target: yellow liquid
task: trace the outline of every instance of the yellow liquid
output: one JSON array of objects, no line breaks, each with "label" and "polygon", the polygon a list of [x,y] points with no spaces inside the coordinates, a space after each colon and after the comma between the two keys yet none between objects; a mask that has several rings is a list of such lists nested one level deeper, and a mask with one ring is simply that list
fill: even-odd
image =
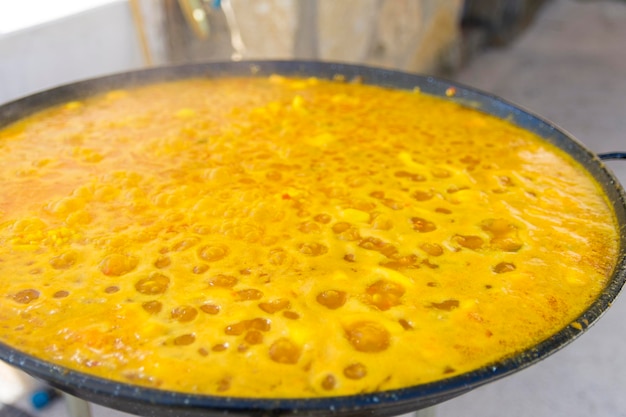
[{"label": "yellow liquid", "polygon": [[606,284],[618,252],[615,219],[597,184],[569,157],[532,134],[505,122],[425,94],[347,83],[273,76],[268,78],[194,79],[113,92],[55,107],[0,130],[0,311],[1,341],[43,359],[104,378],[168,390],[244,397],[313,397],[378,391],[425,383],[466,372],[530,347],[569,324],[591,303]]}]

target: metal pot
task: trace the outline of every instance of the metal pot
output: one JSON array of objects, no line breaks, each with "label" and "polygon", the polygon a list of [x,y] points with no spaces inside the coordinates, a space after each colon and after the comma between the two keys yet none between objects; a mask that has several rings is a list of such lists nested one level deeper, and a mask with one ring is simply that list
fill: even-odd
[{"label": "metal pot", "polygon": [[287,61],[260,61],[198,64],[133,71],[67,85],[26,97],[0,106],[0,127],[55,104],[82,98],[105,90],[189,77],[254,76],[280,75],[329,78],[341,73],[347,79],[359,78],[364,83],[400,89],[411,89],[418,87],[423,92],[449,99],[512,122],[534,133],[563,150],[582,165],[601,186],[620,225],[620,251],[616,266],[605,289],[587,310],[571,324],[542,342],[516,355],[470,372],[438,381],[406,388],[374,393],[338,397],[290,399],[259,399],[198,395],[164,391],[107,380],[78,372],[52,364],[0,343],[0,359],[37,377],[68,393],[86,400],[119,410],[145,416],[214,416],[226,414],[256,416],[275,416],[298,415],[321,416],[333,415],[350,416],[385,416],[401,414],[434,405],[525,368],[545,358],[574,340],[602,315],[619,293],[626,280],[626,194],[612,173],[604,165],[600,159],[626,159],[625,153],[595,155],[568,134],[549,122],[500,98],[440,79],[388,70],[334,63]]}]

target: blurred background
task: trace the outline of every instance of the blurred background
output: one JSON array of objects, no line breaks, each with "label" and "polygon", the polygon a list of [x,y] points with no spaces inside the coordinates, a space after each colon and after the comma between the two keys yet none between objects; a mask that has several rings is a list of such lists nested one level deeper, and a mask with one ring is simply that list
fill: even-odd
[{"label": "blurred background", "polygon": [[200,61],[220,61],[234,59],[314,59],[360,63],[423,73],[452,74],[485,45],[507,45],[528,23],[545,0],[255,0],[61,0],[54,1],[33,0],[26,2],[0,1],[0,76],[4,81],[0,87],[0,103],[41,89],[80,79],[148,66]]},{"label": "blurred background", "polygon": [[[31,0],[27,2],[0,0],[0,104],[53,86],[102,75],[153,66],[191,62],[260,59],[305,59],[350,62],[440,76],[501,96],[561,126],[596,153],[626,150],[626,0],[177,0]],[[601,320],[573,344],[533,367],[435,407],[437,417],[491,417],[514,416],[553,417],[626,416],[626,400],[621,391],[626,384],[626,356],[621,352],[626,339],[626,301],[621,296]],[[34,405],[32,395],[44,386],[0,363],[0,417],[20,417],[10,403],[32,416],[57,417],[68,415],[62,400]],[[611,162],[609,166],[622,184],[626,184],[626,162]],[[91,407],[94,417],[119,417],[127,415],[95,405]]]}]

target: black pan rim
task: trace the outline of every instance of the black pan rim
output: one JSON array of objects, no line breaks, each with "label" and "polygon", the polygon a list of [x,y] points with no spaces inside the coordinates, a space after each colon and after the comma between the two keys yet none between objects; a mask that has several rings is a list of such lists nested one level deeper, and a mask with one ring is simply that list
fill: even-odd
[{"label": "black pan rim", "polygon": [[337,74],[360,78],[363,83],[392,88],[404,88],[418,86],[423,92],[440,96],[510,121],[537,134],[547,141],[556,145],[575,159],[600,183],[621,227],[619,260],[605,289],[577,319],[549,338],[532,347],[496,362],[466,373],[433,382],[400,389],[371,393],[332,397],[266,399],[202,395],[159,390],[100,378],[46,362],[0,342],[0,359],[5,361],[70,393],[95,402],[110,404],[125,404],[121,411],[137,411],[146,408],[165,408],[171,410],[208,413],[259,413],[270,412],[277,415],[320,412],[338,414],[374,409],[406,412],[430,406],[506,376],[532,365],[556,352],[576,339],[601,317],[615,300],[626,281],[626,195],[619,182],[594,153],[561,128],[521,107],[494,95],[441,78],[386,69],[343,63],[315,61],[290,61],[253,61],[196,63],[135,70],[71,83],[31,95],[0,105],[0,127],[58,103],[72,99],[79,99],[111,88],[194,77],[233,75],[253,75],[266,76],[275,72],[282,75],[318,76],[325,79]]}]

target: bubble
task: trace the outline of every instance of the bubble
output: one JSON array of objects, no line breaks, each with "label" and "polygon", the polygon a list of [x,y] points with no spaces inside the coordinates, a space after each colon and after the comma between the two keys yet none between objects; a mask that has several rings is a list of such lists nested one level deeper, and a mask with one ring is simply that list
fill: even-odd
[{"label": "bubble", "polygon": [[376,230],[390,230],[394,227],[393,221],[390,217],[384,214],[376,213],[372,217],[371,224],[372,228]]},{"label": "bubble", "polygon": [[117,286],[110,286],[105,288],[104,292],[108,294],[112,294],[117,292],[121,289]]},{"label": "bubble", "polygon": [[416,190],[412,195],[412,197],[418,201],[426,201],[431,199],[434,197],[434,193],[431,191]]},{"label": "bubble", "polygon": [[59,270],[63,270],[71,268],[76,262],[78,257],[77,257],[76,253],[72,252],[67,252],[54,257],[49,260],[49,264],[55,269]]},{"label": "bubble", "polygon": [[269,349],[269,355],[270,359],[277,363],[286,364],[296,364],[301,356],[301,348],[288,338],[280,338],[273,342]]},{"label": "bubble", "polygon": [[413,330],[414,328],[412,324],[405,319],[399,319],[398,322],[402,327],[405,330]]},{"label": "bubble", "polygon": [[230,226],[222,231],[223,235],[229,236],[236,239],[243,240],[249,243],[255,243],[262,237],[264,232],[262,228],[257,225],[251,223],[243,222],[239,222]]},{"label": "bubble", "polygon": [[311,221],[307,221],[301,223],[297,226],[298,230],[304,233],[318,233],[321,231],[321,227],[318,223]]},{"label": "bubble", "polygon": [[352,188],[357,188],[362,186],[368,183],[368,177],[361,175],[350,175],[352,176],[347,176],[345,180],[347,185]]},{"label": "bubble", "polygon": [[520,250],[523,245],[522,241],[514,237],[493,237],[490,242],[492,246],[503,251],[508,252],[516,252]]},{"label": "bubble", "polygon": [[320,256],[325,254],[328,252],[328,248],[324,245],[316,242],[306,242],[298,245],[298,249],[300,253],[310,256]]},{"label": "bubble", "polygon": [[367,375],[367,370],[366,366],[361,363],[353,363],[344,368],[343,373],[347,378],[355,380],[361,379]]},{"label": "bubble", "polygon": [[329,215],[325,213],[321,213],[319,214],[318,214],[313,217],[314,221],[319,222],[317,223],[328,224],[332,219],[333,218]]},{"label": "bubble", "polygon": [[100,271],[107,276],[121,276],[133,270],[139,262],[137,257],[121,254],[111,254],[104,257],[99,266]]},{"label": "bubble", "polygon": [[195,274],[199,275],[204,273],[210,269],[210,267],[209,266],[205,264],[200,264],[202,265],[197,265],[192,268],[192,272]]},{"label": "bubble", "polygon": [[228,344],[226,343],[220,343],[222,344],[217,344],[212,347],[211,350],[214,352],[222,352],[228,349]]},{"label": "bubble", "polygon": [[182,322],[189,322],[194,320],[198,314],[197,310],[193,307],[188,305],[179,306],[174,308],[171,312],[171,318],[177,321]]},{"label": "bubble", "polygon": [[443,253],[443,249],[440,244],[434,243],[424,243],[419,246],[424,252],[425,252],[429,255],[434,256],[441,256]]},{"label": "bubble", "polygon": [[327,374],[323,379],[321,383],[322,388],[325,390],[331,390],[335,388],[337,383],[336,378],[331,374]]},{"label": "bubble", "polygon": [[268,171],[266,174],[266,178],[271,181],[279,181],[282,179],[282,175],[280,172],[276,171]]},{"label": "bubble", "polygon": [[460,304],[458,300],[454,299],[450,299],[440,302],[434,302],[429,305],[432,308],[445,311],[451,311],[459,307]]},{"label": "bubble", "polygon": [[481,161],[480,159],[475,157],[476,156],[469,155],[467,155],[459,159],[460,161],[461,162],[468,165],[478,165]]},{"label": "bubble", "polygon": [[515,184],[511,178],[507,176],[497,176],[498,181],[500,184],[501,185],[505,187],[511,187],[515,185]]},{"label": "bubble", "polygon": [[426,233],[431,232],[437,229],[436,225],[434,223],[423,218],[417,217],[412,217],[411,220],[412,225],[413,229],[421,233]]},{"label": "bubble", "polygon": [[496,237],[500,236],[504,236],[508,235],[517,231],[517,227],[508,221],[504,219],[487,219],[481,223],[481,229],[487,232]]},{"label": "bubble", "polygon": [[64,290],[58,290],[60,291],[56,291],[53,295],[53,298],[64,298],[68,296],[69,294],[69,292]]},{"label": "bubble", "polygon": [[[360,239],[360,233],[358,228],[354,226],[349,224],[349,223],[342,222],[334,225],[333,230],[337,235],[338,238],[345,241],[355,241]],[[350,226],[347,228],[343,229],[343,225],[347,224]],[[342,229],[339,233],[336,231]],[[338,226],[341,225],[341,227]]]},{"label": "bubble", "polygon": [[346,231],[350,229],[352,226],[350,223],[346,222],[338,222],[333,225],[331,229],[335,233],[341,233]]},{"label": "bubble", "polygon": [[384,199],[380,202],[387,207],[392,209],[393,210],[399,210],[404,208],[404,204],[395,200],[387,198]]},{"label": "bubble", "polygon": [[444,168],[434,168],[431,171],[431,173],[435,179],[436,178],[442,179],[451,177],[451,172]]},{"label": "bubble", "polygon": [[170,279],[166,276],[162,274],[157,272],[153,272],[146,278],[141,279],[135,283],[135,288],[139,293],[147,295],[155,295],[162,294],[169,288]]},{"label": "bubble", "polygon": [[154,263],[154,266],[159,269],[162,269],[167,267],[171,265],[171,261],[170,257],[166,256],[159,256]]},{"label": "bubble", "polygon": [[296,213],[299,218],[305,218],[310,216],[311,215],[309,211],[304,209],[301,209]]},{"label": "bubble", "polygon": [[368,302],[376,307],[380,310],[385,311],[395,306],[402,304],[401,299],[405,292],[405,288],[401,285],[393,281],[383,279],[376,282],[368,287],[367,286],[366,293]]},{"label": "bubble", "polygon": [[42,220],[38,218],[34,217],[35,218],[23,218],[15,221],[11,227],[12,231],[17,235],[22,234],[38,233],[44,231],[47,227],[46,223]]},{"label": "bubble", "polygon": [[265,332],[269,331],[271,328],[271,324],[268,319],[260,318],[255,318],[253,319],[245,320],[235,323],[229,325],[224,329],[225,334],[230,335],[240,335],[246,332],[251,330]]},{"label": "bubble", "polygon": [[162,303],[158,301],[154,300],[150,301],[149,301],[142,303],[142,308],[147,312],[150,314],[154,315],[159,313],[162,309]]},{"label": "bubble", "polygon": [[392,269],[399,270],[403,268],[417,268],[416,264],[418,261],[418,257],[415,255],[405,255],[407,256],[395,257],[392,261],[380,263],[381,266]]},{"label": "bubble", "polygon": [[206,245],[199,249],[198,254],[201,258],[208,262],[213,262],[218,261],[225,258],[229,254],[229,250],[227,246],[218,244],[209,244],[211,245]]},{"label": "bubble", "polygon": [[233,336],[237,336],[243,334],[248,328],[248,322],[249,321],[246,320],[228,325],[225,327],[224,332],[227,335]]},{"label": "bubble", "polygon": [[343,258],[345,261],[350,262],[355,262],[355,255],[353,254],[346,254]]},{"label": "bubble", "polygon": [[83,226],[89,224],[92,220],[92,216],[86,211],[81,210],[68,214],[65,221],[70,226]]},{"label": "bubble", "polygon": [[249,343],[250,345],[254,345],[263,343],[264,338],[263,334],[259,331],[255,330],[251,330],[246,333],[246,334],[244,338],[245,342]]},{"label": "bubble", "polygon": [[470,235],[455,235],[453,238],[455,242],[457,242],[461,246],[473,250],[477,250],[483,247],[484,242],[482,238],[478,236]]},{"label": "bubble", "polygon": [[390,345],[390,334],[381,324],[371,321],[362,321],[353,323],[345,328],[345,334],[349,342],[356,351],[373,353],[385,351]]},{"label": "bubble", "polygon": [[213,287],[230,288],[234,287],[238,283],[238,279],[234,276],[223,274],[219,274],[210,278],[208,282],[209,286]]},{"label": "bubble", "polygon": [[369,250],[376,251],[389,258],[394,257],[399,253],[396,247],[386,242],[381,239],[373,237],[367,237],[359,240],[359,247]]},{"label": "bubble", "polygon": [[429,259],[425,259],[423,260],[422,260],[421,264],[426,266],[432,269],[436,269],[440,267],[439,266],[438,264],[431,263]]},{"label": "bubble", "polygon": [[345,187],[326,187],[319,190],[321,191],[329,198],[339,198],[346,197],[348,194],[348,189]]},{"label": "bubble", "polygon": [[119,189],[111,185],[99,185],[94,192],[93,197],[96,201],[103,202],[108,202],[113,200],[118,197],[120,193]]},{"label": "bubble", "polygon": [[201,241],[199,240],[201,239],[194,237],[189,237],[178,242],[173,245],[171,250],[175,252],[181,252],[186,250],[194,246]]},{"label": "bubble", "polygon": [[265,332],[270,330],[271,328],[271,324],[269,320],[262,318],[255,318],[249,321],[249,328],[252,329],[263,331]]},{"label": "bubble", "polygon": [[38,299],[40,295],[39,291],[32,289],[25,289],[13,294],[11,298],[18,303],[23,304],[28,304],[33,301]]},{"label": "bubble", "polygon": [[230,389],[231,385],[231,381],[230,378],[223,378],[218,381],[217,384],[216,390],[219,392],[224,392]]},{"label": "bubble", "polygon": [[412,173],[405,171],[398,171],[394,173],[394,176],[398,178],[404,178],[417,182],[424,181],[427,179],[423,176],[418,174]]},{"label": "bubble", "polygon": [[47,207],[50,212],[59,216],[65,217],[69,214],[78,211],[84,207],[85,203],[84,199],[73,197],[65,197],[55,202],[51,202]]},{"label": "bubble", "polygon": [[184,334],[177,337],[173,339],[173,344],[177,346],[185,346],[190,345],[194,343],[196,339],[196,336],[192,333],[188,334]]},{"label": "bubble", "polygon": [[347,300],[347,296],[346,292],[342,291],[332,290],[328,290],[322,292],[317,295],[316,300],[318,303],[332,310],[337,309],[344,305]]},{"label": "bubble", "polygon": [[468,190],[471,188],[467,186],[451,186],[446,191],[448,194],[452,194],[456,193],[460,191]]},{"label": "bubble", "polygon": [[456,371],[453,367],[449,366],[446,366],[444,369],[443,374],[448,374],[456,372]]},{"label": "bubble", "polygon": [[263,292],[257,289],[244,289],[235,292],[235,297],[236,301],[245,301],[258,300],[262,298],[263,296]]},{"label": "bubble", "polygon": [[218,314],[220,312],[221,308],[219,305],[207,303],[200,306],[200,310],[207,314],[214,315]]},{"label": "bubble", "polygon": [[504,273],[515,271],[516,267],[513,263],[503,262],[501,262],[494,266],[493,269],[494,272],[499,274]]},{"label": "bubble", "polygon": [[284,317],[291,320],[296,320],[300,318],[300,315],[297,313],[293,311],[284,311],[283,314]]},{"label": "bubble", "polygon": [[272,314],[288,308],[290,307],[290,300],[283,298],[276,298],[278,299],[273,299],[266,302],[259,303],[259,308],[265,312]]},{"label": "bubble", "polygon": [[493,247],[508,252],[516,252],[523,246],[523,242],[519,239],[517,226],[504,219],[487,219],[481,223],[481,228],[492,236],[490,242]]},{"label": "bubble", "polygon": [[193,232],[200,235],[207,235],[211,233],[211,227],[207,225],[200,224],[193,226]]},{"label": "bubble", "polygon": [[269,251],[268,259],[269,263],[273,265],[278,266],[285,264],[288,258],[288,254],[287,253],[284,249],[280,248],[274,248]]}]

